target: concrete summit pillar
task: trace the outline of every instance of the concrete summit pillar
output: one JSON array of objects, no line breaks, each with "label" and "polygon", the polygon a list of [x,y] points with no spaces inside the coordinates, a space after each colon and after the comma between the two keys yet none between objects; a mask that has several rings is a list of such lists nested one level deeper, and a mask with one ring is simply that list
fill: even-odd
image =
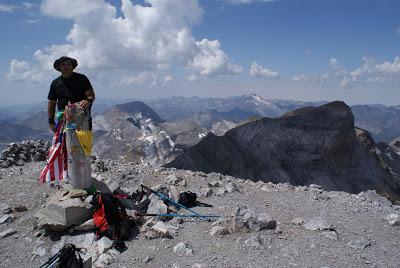
[{"label": "concrete summit pillar", "polygon": [[77,130],[89,130],[89,115],[88,111],[84,111],[79,108],[79,102],[74,104],[70,104],[66,107],[65,111],[66,129],[65,128],[66,145],[68,160],[68,179],[70,184],[76,189],[83,189],[88,188],[92,185],[91,172],[91,157],[86,155],[79,141],[78,137],[76,133]]}]

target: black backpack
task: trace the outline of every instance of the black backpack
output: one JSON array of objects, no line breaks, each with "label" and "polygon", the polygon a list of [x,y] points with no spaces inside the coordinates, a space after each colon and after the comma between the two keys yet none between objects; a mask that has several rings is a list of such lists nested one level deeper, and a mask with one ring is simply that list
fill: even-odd
[{"label": "black backpack", "polygon": [[184,192],[180,193],[178,200],[178,203],[188,208],[196,207],[197,206],[207,207],[211,207],[213,206],[202,202],[197,201],[197,195],[194,193],[190,191],[186,191],[188,192]]},{"label": "black backpack", "polygon": [[195,193],[188,191],[186,192],[184,192],[180,193],[178,200],[178,203],[184,206],[189,208],[197,206],[197,201],[196,203],[197,196]]},{"label": "black backpack", "polygon": [[46,263],[39,267],[42,268],[83,268],[83,261],[80,255],[79,254],[77,249],[74,244],[67,244],[63,246],[63,247],[59,252],[51,257]]},{"label": "black backpack", "polygon": [[75,245],[71,244],[67,244],[61,249],[59,257],[59,263],[57,267],[62,268],[83,268],[83,261],[76,248]]},{"label": "black backpack", "polygon": [[114,245],[117,249],[124,247],[123,241],[128,239],[132,230],[135,225],[135,222],[127,216],[126,211],[124,206],[117,197],[112,194],[108,193],[96,193],[93,197],[91,203],[95,210],[93,217],[94,223],[96,227],[97,231],[96,233],[98,237],[106,236],[114,241]]}]

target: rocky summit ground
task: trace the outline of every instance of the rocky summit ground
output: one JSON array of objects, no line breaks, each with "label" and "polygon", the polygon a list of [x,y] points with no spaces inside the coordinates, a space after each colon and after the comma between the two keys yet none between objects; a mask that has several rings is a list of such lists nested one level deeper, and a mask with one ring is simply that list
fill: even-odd
[{"label": "rocky summit ground", "polygon": [[[209,174],[108,161],[104,165],[109,169],[103,172],[96,170],[93,164],[93,176],[104,182],[112,189],[119,187],[129,191],[134,189],[141,183],[150,186],[174,184],[179,191],[191,190],[198,193],[201,201],[212,204],[213,208],[194,208],[197,212],[223,215],[222,219],[215,223],[189,219],[174,219],[165,223],[172,228],[172,237],[148,239],[145,228],[135,237],[126,243],[127,248],[122,254],[113,249],[106,250],[100,241],[89,242],[94,251],[104,251],[101,255],[97,254],[93,261],[94,267],[313,267],[399,267],[400,259],[400,206],[393,205],[387,200],[370,191],[356,195],[343,192],[328,192],[315,185],[294,187],[290,185],[248,181],[214,173]],[[44,162],[31,162],[24,165],[0,169],[0,254],[0,267],[38,267],[48,259],[64,242],[73,242],[81,244],[94,239],[93,231],[81,232],[47,233],[39,228],[35,214],[57,190],[39,183],[37,178]],[[237,218],[255,224],[232,230],[233,224]],[[276,227],[256,225],[260,217],[267,218],[269,222],[276,221]],[[247,213],[244,217],[238,209]]]}]

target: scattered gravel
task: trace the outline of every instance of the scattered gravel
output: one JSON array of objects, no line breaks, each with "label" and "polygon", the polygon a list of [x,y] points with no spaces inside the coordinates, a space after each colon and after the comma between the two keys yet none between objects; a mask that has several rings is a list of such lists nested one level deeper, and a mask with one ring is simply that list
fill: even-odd
[{"label": "scattered gravel", "polygon": [[[400,262],[400,226],[390,223],[397,220],[400,208],[385,202],[374,202],[380,198],[373,193],[355,195],[343,192],[327,192],[314,186],[310,187],[304,186],[294,187],[290,185],[248,181],[214,173],[209,175],[198,172],[161,168],[104,160],[103,166],[95,171],[96,162],[91,169],[96,172],[93,176],[109,185],[113,184],[127,190],[137,189],[140,183],[153,187],[161,184],[167,189],[166,178],[174,176],[186,181],[186,186],[177,182],[175,187],[180,192],[189,190],[198,194],[200,201],[213,205],[213,208],[197,207],[192,209],[203,214],[217,214],[224,217],[213,223],[189,218],[172,220],[164,224],[174,226],[165,229],[173,233],[169,236],[163,237],[146,238],[147,231],[142,231],[134,238],[126,243],[127,249],[121,253],[109,248],[108,241],[94,241],[93,231],[82,231],[58,233],[48,233],[38,229],[35,214],[57,190],[47,185],[40,184],[37,179],[45,162],[28,162],[22,167],[14,165],[0,170],[0,217],[9,214],[13,215],[13,221],[0,225],[0,258],[2,267],[38,267],[42,264],[64,244],[70,241],[90,246],[84,256],[95,256],[94,263],[99,267],[296,267],[397,267]],[[262,225],[232,232],[232,216],[238,208],[245,206],[249,211],[243,220]],[[276,228],[264,228],[262,224],[274,221]],[[327,198],[314,199],[316,189]],[[99,256],[98,245],[103,253]],[[159,230],[165,230],[159,223]]]}]

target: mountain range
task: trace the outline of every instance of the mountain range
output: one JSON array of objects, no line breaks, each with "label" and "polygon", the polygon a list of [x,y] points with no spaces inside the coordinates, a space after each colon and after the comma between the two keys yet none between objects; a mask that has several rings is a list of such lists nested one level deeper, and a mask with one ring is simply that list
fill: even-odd
[{"label": "mountain range", "polygon": [[[317,106],[327,103],[323,101],[319,102],[305,102],[299,101],[266,99],[254,94],[235,96],[226,98],[174,97],[143,101],[152,111],[148,114],[141,114],[146,117],[155,119],[159,117],[165,120],[164,128],[175,132],[182,128],[179,135],[196,135],[201,135],[209,131],[220,135],[229,129],[248,120],[265,117],[276,118],[288,112],[302,107]],[[19,141],[25,137],[36,136],[40,130],[44,137],[48,137],[46,103],[34,104],[14,106],[0,108],[0,122],[9,122],[9,129],[14,127],[16,131],[7,131],[1,136],[0,143],[6,143],[10,141]],[[379,104],[375,105],[355,105],[351,106],[355,121],[355,125],[370,132],[375,141],[389,143],[394,139],[400,136],[400,106],[387,106]],[[93,118],[102,117],[111,109],[122,109],[129,113],[129,105],[135,101],[124,103],[120,100],[108,100],[100,98],[96,100],[92,109]],[[26,135],[14,135],[19,130],[17,125],[24,126]],[[180,138],[181,142],[178,147],[191,145],[196,139],[188,143]],[[136,104],[137,111],[142,109]],[[143,112],[149,110],[143,106]],[[177,136],[176,132],[170,135]],[[158,118],[156,123],[161,123]],[[104,130],[102,127],[97,130]]]},{"label": "mountain range", "polygon": [[[374,135],[387,138],[400,137],[398,107],[388,107],[380,105],[361,105],[350,107],[343,102],[317,103],[275,100],[266,100],[253,94],[239,97],[222,98],[174,97],[146,102],[136,101],[114,105],[99,113],[93,113],[93,124],[95,143],[93,154],[101,158],[112,159],[119,159],[139,164],[147,164],[207,172],[215,172],[248,179],[270,181],[275,183],[286,182],[296,185],[318,184],[329,190],[341,190],[354,193],[370,189],[374,189],[383,194],[387,194],[397,200],[400,196],[400,159],[398,141],[384,142],[375,139]],[[39,130],[47,127],[43,122],[47,112],[39,109],[35,112],[25,112],[12,119],[15,123],[4,121],[0,141],[7,142],[35,137],[49,137],[49,131]]]}]

